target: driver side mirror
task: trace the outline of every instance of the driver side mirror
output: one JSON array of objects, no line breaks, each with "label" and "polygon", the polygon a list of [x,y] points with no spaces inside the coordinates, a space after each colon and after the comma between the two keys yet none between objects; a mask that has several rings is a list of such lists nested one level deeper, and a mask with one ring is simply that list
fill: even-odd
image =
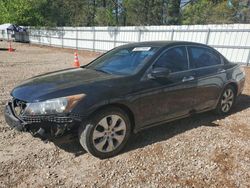
[{"label": "driver side mirror", "polygon": [[152,78],[167,78],[171,72],[168,68],[162,67],[156,67],[158,68],[153,68],[149,76]]}]

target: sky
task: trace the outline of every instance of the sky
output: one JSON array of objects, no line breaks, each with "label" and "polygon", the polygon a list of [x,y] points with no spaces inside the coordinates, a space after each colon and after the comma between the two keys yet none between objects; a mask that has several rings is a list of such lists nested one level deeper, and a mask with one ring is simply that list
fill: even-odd
[{"label": "sky", "polygon": [[185,5],[186,3],[190,1],[191,0],[182,0],[181,2],[181,6]]}]

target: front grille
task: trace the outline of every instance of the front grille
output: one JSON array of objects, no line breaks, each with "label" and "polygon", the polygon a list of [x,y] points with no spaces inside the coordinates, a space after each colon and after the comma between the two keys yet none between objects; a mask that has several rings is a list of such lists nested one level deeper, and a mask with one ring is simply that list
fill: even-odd
[{"label": "front grille", "polygon": [[17,99],[13,98],[12,101],[12,106],[14,114],[18,117],[19,117],[23,114],[26,107],[27,107],[27,103],[24,101]]},{"label": "front grille", "polygon": [[69,123],[73,122],[73,119],[69,117],[52,116],[23,116],[22,118],[25,122],[30,123],[34,123],[47,122],[60,123],[58,124],[63,123]]}]

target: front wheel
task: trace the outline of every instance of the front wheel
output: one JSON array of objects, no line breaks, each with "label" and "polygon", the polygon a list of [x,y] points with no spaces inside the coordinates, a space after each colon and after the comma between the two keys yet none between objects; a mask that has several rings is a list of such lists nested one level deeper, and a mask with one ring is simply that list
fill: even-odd
[{"label": "front wheel", "polygon": [[100,111],[94,115],[90,118],[89,122],[82,126],[79,130],[79,140],[83,148],[90,153],[96,157],[101,158],[108,158],[114,156],[120,152],[124,147],[130,135],[131,129],[131,124],[130,120],[128,116],[122,109],[114,107],[110,107]]},{"label": "front wheel", "polygon": [[216,112],[221,115],[225,115],[229,113],[233,106],[235,102],[236,97],[235,90],[235,89],[230,85],[226,87],[223,92],[220,98],[216,108]]}]

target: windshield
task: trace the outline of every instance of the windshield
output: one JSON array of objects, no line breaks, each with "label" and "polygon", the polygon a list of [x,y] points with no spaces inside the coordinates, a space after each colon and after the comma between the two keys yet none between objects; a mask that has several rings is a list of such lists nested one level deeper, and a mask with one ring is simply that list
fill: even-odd
[{"label": "windshield", "polygon": [[118,49],[115,49],[95,60],[85,68],[95,69],[94,70],[103,72],[111,74],[122,75],[132,75],[138,72],[145,64],[156,52],[159,48],[160,47],[143,47],[139,46],[141,47],[134,47]]}]

